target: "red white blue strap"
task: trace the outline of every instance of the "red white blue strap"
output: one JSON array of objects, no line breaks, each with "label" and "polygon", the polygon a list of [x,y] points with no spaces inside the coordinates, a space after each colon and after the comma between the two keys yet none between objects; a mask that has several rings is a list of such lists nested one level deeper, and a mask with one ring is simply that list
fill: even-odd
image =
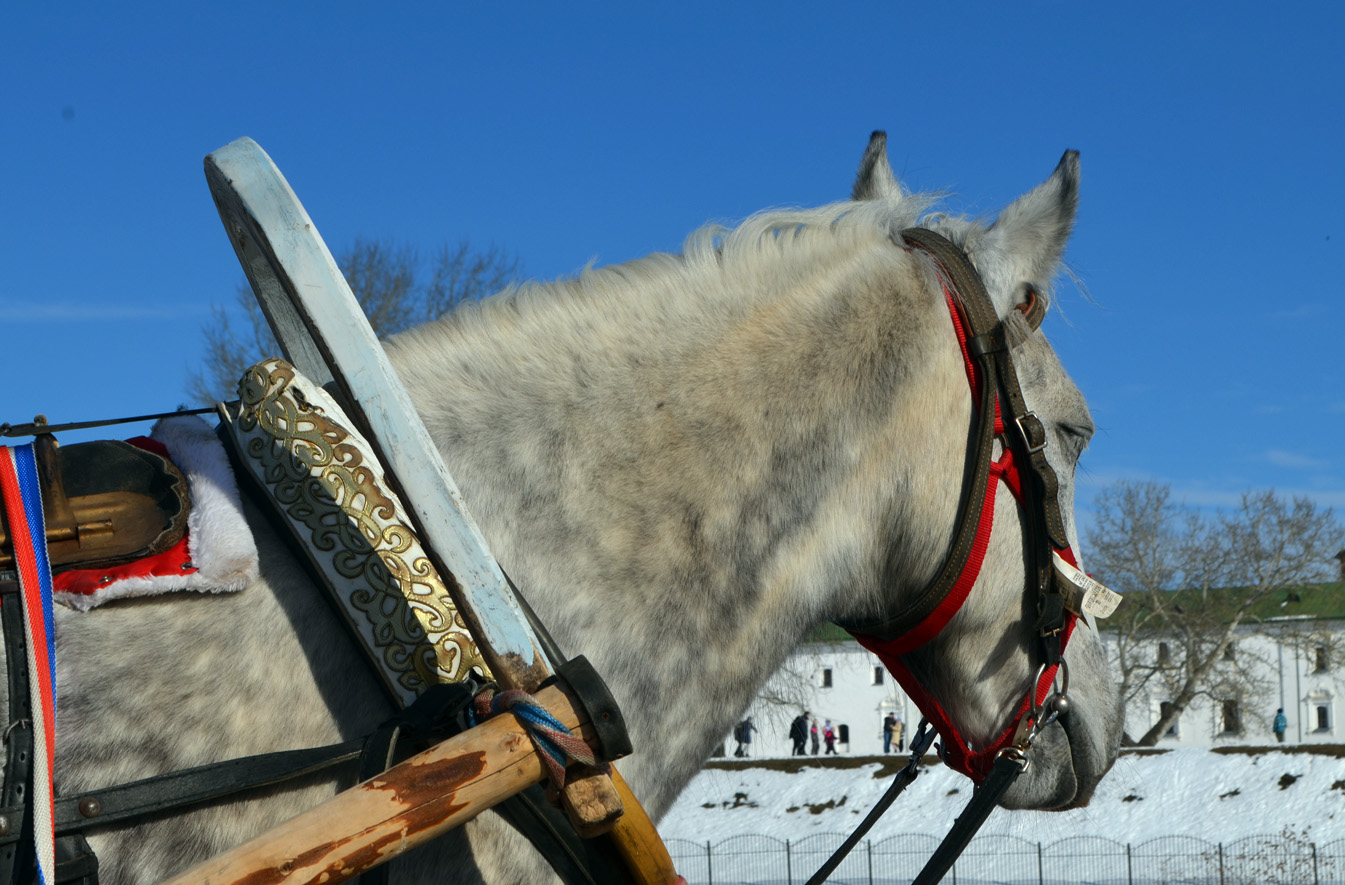
[{"label": "red white blue strap", "polygon": [[33,744],[32,787],[29,800],[33,813],[34,837],[39,879],[42,885],[54,885],[55,854],[53,769],[55,737],[55,658],[52,601],[52,585],[41,499],[41,490],[33,447],[29,445],[0,448],[0,496],[11,540],[23,603],[33,722]]}]

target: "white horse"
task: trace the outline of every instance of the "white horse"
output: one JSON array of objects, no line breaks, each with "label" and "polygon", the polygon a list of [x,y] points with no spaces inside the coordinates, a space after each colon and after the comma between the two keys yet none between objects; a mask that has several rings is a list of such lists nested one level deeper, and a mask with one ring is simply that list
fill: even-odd
[{"label": "white horse", "polygon": [[[849,200],[813,210],[763,212],[732,230],[709,227],[691,235],[681,255],[658,254],[562,282],[521,286],[391,339],[386,348],[497,557],[568,653],[587,655],[622,706],[636,753],[618,766],[654,819],[663,814],[790,651],[820,622],[879,617],[931,581],[953,537],[973,410],[962,358],[932,259],[893,238],[916,223],[938,231],[968,252],[1016,340],[1014,354],[1028,403],[1044,422],[1071,541],[1073,470],[1093,428],[1083,400],[1046,341],[1012,310],[1030,288],[1045,295],[1059,266],[1076,210],[1079,162],[1068,153],[1052,176],[989,223],[927,213],[931,200],[901,192],[876,133]],[[249,510],[261,559],[261,579],[240,593],[129,600],[86,613],[58,609],[58,791],[67,794],[231,757],[335,742],[366,734],[389,714],[385,695],[320,592],[259,513]],[[906,660],[970,742],[987,742],[1013,718],[1036,669],[1018,506],[1001,494],[985,564],[968,602],[944,632]],[[311,807],[349,784],[318,776],[291,787],[90,835],[106,883],[157,882]],[[1005,797],[1008,807],[1055,809],[1083,804],[1116,757],[1120,731],[1118,700],[1098,637],[1081,627],[1068,647],[1071,712],[1037,738],[1032,765]],[[522,839],[490,814],[395,863],[394,882],[546,882],[551,872]]]}]

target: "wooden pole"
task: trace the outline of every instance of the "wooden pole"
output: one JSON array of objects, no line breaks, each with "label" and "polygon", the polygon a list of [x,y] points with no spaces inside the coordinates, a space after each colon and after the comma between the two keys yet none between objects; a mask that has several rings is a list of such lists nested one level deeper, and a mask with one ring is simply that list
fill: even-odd
[{"label": "wooden pole", "polygon": [[[502,714],[460,735],[455,736],[231,850],[166,881],[163,885],[330,885],[350,879],[468,821],[499,802],[546,777],[544,766],[521,722],[513,714]],[[594,741],[586,714],[561,688],[553,685],[537,693],[536,698],[555,717],[590,743]]]},{"label": "wooden pole", "polygon": [[[205,157],[205,173],[221,219],[273,333],[291,363],[317,385],[334,384],[342,391],[342,407],[375,453],[387,479],[398,492],[429,559],[443,579],[493,675],[502,686],[532,692],[551,674],[538,642],[408,394],[306,210],[269,156],[251,139],[241,138]],[[569,817],[584,837],[610,830],[622,813],[618,791],[606,776],[588,771],[567,784],[561,796]]]}]

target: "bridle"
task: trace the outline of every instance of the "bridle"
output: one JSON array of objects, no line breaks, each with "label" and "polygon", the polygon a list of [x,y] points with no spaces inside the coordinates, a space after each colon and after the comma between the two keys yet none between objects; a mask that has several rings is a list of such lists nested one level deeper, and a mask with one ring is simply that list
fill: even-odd
[{"label": "bridle", "polygon": [[[1003,323],[998,317],[979,274],[963,251],[939,234],[917,227],[901,232],[903,245],[927,253],[935,260],[977,408],[968,480],[965,484],[952,546],[934,580],[899,611],[881,621],[843,624],[863,646],[876,653],[942,736],[941,754],[947,765],[980,783],[985,780],[997,756],[1008,753],[1021,759],[1032,736],[1067,708],[1064,691],[1069,679],[1062,655],[1076,621],[1056,580],[1053,553],[1077,566],[1067,538],[1057,496],[1059,480],[1045,456],[1046,430],[1024,400]],[[990,743],[974,748],[966,742],[944,709],[912,674],[902,658],[934,638],[961,608],[979,574],[991,533],[996,492],[1001,481],[1019,502],[1025,539],[1026,592],[1037,600],[1036,640],[1041,663],[1034,684],[1023,699],[1012,722]],[[1017,307],[1032,328],[1038,329],[1046,311],[1043,300],[1030,290],[1027,301]],[[994,441],[1000,440],[1003,453],[994,458]],[[1057,676],[1061,677],[1062,691],[1052,693]]]},{"label": "bridle", "polygon": [[[909,764],[859,829],[811,881],[821,881],[915,775],[916,765],[933,736],[926,723],[932,723],[941,737],[940,754],[946,764],[978,784],[973,800],[915,882],[939,882],[1005,791],[1029,765],[1027,753],[1036,734],[1068,710],[1068,669],[1062,655],[1077,621],[1077,600],[1067,608],[1067,588],[1057,573],[1056,560],[1078,567],[1066,534],[1058,498],[1058,478],[1045,456],[1046,429],[1024,401],[1003,321],[999,319],[980,276],[966,254],[943,236],[920,227],[901,231],[900,246],[925,252],[934,259],[962,354],[976,410],[969,462],[952,545],[934,580],[901,609],[883,620],[841,623],[862,645],[877,655],[924,714]],[[1025,591],[1036,602],[1035,635],[1040,667],[1013,717],[1000,734],[983,746],[969,745],[942,706],[915,677],[902,658],[935,638],[962,607],[979,575],[992,530],[995,496],[1001,481],[1019,502],[1024,539]],[[1030,289],[1027,301],[1015,307],[1035,331],[1045,316],[1045,303]],[[993,453],[997,439],[1003,448],[997,459]]]}]

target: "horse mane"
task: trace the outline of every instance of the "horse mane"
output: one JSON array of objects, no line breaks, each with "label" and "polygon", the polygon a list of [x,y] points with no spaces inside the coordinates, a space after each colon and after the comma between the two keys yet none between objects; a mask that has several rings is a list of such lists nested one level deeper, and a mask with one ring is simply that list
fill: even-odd
[{"label": "horse mane", "polygon": [[522,344],[555,338],[561,328],[585,338],[604,331],[619,337],[637,335],[643,328],[665,337],[679,328],[706,329],[717,316],[738,316],[779,291],[769,283],[793,274],[795,279],[834,264],[838,255],[855,254],[895,237],[902,229],[936,219],[942,223],[952,220],[943,214],[922,218],[937,196],[918,194],[883,200],[843,201],[808,209],[776,208],[756,213],[734,227],[712,222],[690,233],[680,253],[656,253],[612,266],[585,268],[573,278],[519,283],[481,301],[467,302],[447,316],[394,337],[398,344],[454,348],[480,342],[495,351],[514,351]]}]

